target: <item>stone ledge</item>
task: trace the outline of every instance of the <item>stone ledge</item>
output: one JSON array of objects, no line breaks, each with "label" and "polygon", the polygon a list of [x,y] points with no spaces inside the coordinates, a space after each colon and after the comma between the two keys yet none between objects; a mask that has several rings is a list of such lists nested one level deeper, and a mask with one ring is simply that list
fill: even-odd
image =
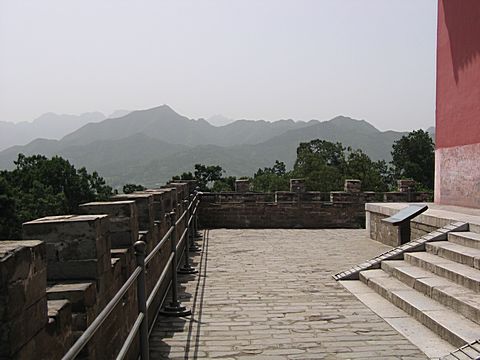
[{"label": "stone ledge", "polygon": [[462,231],[468,231],[468,223],[456,222],[445,226],[428,234],[400,246],[398,246],[379,255],[361,264],[357,265],[350,269],[333,275],[333,278],[338,281],[341,280],[359,280],[359,272],[366,270],[379,269],[383,260],[403,260],[404,256],[404,253],[419,251],[425,251],[425,243],[436,241],[443,241],[447,240],[447,234],[453,231],[457,232]]}]

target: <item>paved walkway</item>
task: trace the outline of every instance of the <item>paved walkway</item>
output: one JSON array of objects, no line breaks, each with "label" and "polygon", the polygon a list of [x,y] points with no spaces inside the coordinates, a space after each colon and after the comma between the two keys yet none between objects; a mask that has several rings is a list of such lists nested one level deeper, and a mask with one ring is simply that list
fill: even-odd
[{"label": "paved walkway", "polygon": [[369,240],[363,230],[211,230],[203,242],[203,252],[194,257],[194,264],[200,271],[200,276],[184,277],[181,291],[183,304],[188,306],[194,311],[192,317],[176,319],[159,317],[152,334],[150,343],[152,359],[194,359],[198,358],[253,359],[425,359],[424,354],[331,278],[332,274],[388,249],[385,245]]}]

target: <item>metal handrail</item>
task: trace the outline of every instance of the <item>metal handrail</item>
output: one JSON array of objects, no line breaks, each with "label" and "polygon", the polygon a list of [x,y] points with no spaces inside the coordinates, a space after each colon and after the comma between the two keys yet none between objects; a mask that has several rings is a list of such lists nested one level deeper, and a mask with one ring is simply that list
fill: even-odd
[{"label": "metal handrail", "polygon": [[145,259],[145,265],[147,265],[155,255],[161,248],[165,242],[169,239],[169,237],[173,231],[174,230],[174,226],[171,226],[168,230],[167,232],[157,245],[154,248]]},{"label": "metal handrail", "polygon": [[185,236],[187,233],[187,229],[185,229],[182,234],[179,240],[178,239],[178,243],[176,247],[177,251],[179,250],[185,238]]},{"label": "metal handrail", "polygon": [[137,318],[129,333],[125,342],[119,352],[116,358],[116,360],[123,360],[127,354],[134,340],[136,335],[137,335],[143,320],[144,320],[144,315],[145,314],[141,313],[137,316]]},{"label": "metal handrail", "polygon": [[183,219],[185,216],[187,212],[187,211],[188,210],[184,211],[180,217],[179,217],[177,221],[176,219],[175,225],[178,226],[183,220]]},{"label": "metal handrail", "polygon": [[[190,227],[196,227],[195,218],[197,214],[199,199],[198,194],[195,195],[187,208],[176,222],[173,212],[172,224],[160,241],[150,252],[147,257],[145,254],[145,242],[139,240],[135,244],[135,253],[137,261],[137,265],[132,273],[119,290],[90,325],[78,339],[63,357],[62,360],[72,360],[81,352],[105,321],[137,279],[137,287],[138,315],[129,333],[116,358],[118,360],[124,359],[127,354],[137,335],[140,333],[140,347],[142,360],[148,360],[149,356],[148,343],[148,337],[151,330],[148,327],[148,311],[153,302],[173,263],[177,264],[176,258],[177,252],[185,241],[185,257],[188,264],[188,236]],[[162,272],[147,298],[146,299],[145,276],[145,267],[161,249],[168,239],[173,240],[172,236],[176,237],[176,228],[184,219],[188,215],[185,228],[176,245],[171,249],[171,253]],[[169,287],[176,286],[176,276],[173,276]]]},{"label": "metal handrail", "polygon": [[137,266],[133,273],[127,280],[118,292],[95,319],[92,323],[85,331],[77,340],[74,344],[64,356],[62,360],[74,359],[81,351],[110,314],[125,294],[130,288],[133,283],[137,278],[140,274],[142,270],[141,267]]},{"label": "metal handrail", "polygon": [[157,282],[151,292],[147,300],[147,308],[149,308],[153,301],[160,287],[168,272],[168,269],[171,265],[172,259],[173,261],[174,254],[172,253],[167,261],[167,262]]}]

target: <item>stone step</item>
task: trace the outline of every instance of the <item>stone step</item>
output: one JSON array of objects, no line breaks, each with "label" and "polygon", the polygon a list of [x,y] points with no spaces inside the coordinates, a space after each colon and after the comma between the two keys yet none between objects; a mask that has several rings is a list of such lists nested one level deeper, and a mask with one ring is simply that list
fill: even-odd
[{"label": "stone step", "polygon": [[49,301],[56,300],[68,300],[71,306],[72,316],[72,330],[85,330],[89,324],[93,321],[96,315],[96,309],[97,293],[95,284],[90,282],[79,282],[77,283],[61,283],[55,284],[47,288],[47,298]]},{"label": "stone step", "polygon": [[480,249],[480,234],[473,232],[450,232],[448,235],[448,241],[464,246],[473,248]]},{"label": "stone step", "polygon": [[418,291],[440,303],[450,308],[478,324],[480,324],[480,296],[474,291],[461,286],[421,268],[412,265],[404,261],[384,261],[382,264],[382,269],[410,287]]},{"label": "stone step", "polygon": [[441,242],[426,243],[426,251],[435,255],[437,255],[443,258],[451,260],[455,262],[473,267],[480,270],[480,249],[468,247],[447,241],[439,241]]},{"label": "stone step", "polygon": [[49,323],[48,321],[47,330],[52,333],[62,333],[68,331],[70,331],[72,319],[71,304],[69,301],[64,299],[64,300],[47,300]]},{"label": "stone step", "polygon": [[440,337],[404,311],[400,309],[362,282],[358,280],[347,280],[338,282],[354,295],[364,304],[384,320],[397,331],[420,349],[429,359],[438,359],[456,350],[457,348]]},{"label": "stone step", "polygon": [[462,264],[425,252],[426,253],[405,253],[404,260],[411,264],[422,268],[442,277],[450,280],[457,284],[477,292],[480,292],[480,271],[469,266]]},{"label": "stone step", "polygon": [[474,341],[480,337],[480,326],[441,304],[411,288],[389,274],[379,268],[378,270],[368,270],[360,273],[360,279],[371,288],[398,307],[416,319],[428,328],[453,345],[459,347]]}]

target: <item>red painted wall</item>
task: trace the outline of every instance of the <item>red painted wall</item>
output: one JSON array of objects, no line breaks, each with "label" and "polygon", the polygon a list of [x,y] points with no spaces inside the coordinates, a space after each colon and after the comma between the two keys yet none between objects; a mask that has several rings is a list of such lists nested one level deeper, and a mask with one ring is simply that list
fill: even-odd
[{"label": "red painted wall", "polygon": [[456,205],[480,208],[480,0],[439,0],[438,9],[437,70],[436,127],[436,146],[435,203]]},{"label": "red painted wall", "polygon": [[437,62],[436,134],[436,144],[437,148],[449,147],[468,144],[480,143],[480,0],[439,0],[438,13]]}]

